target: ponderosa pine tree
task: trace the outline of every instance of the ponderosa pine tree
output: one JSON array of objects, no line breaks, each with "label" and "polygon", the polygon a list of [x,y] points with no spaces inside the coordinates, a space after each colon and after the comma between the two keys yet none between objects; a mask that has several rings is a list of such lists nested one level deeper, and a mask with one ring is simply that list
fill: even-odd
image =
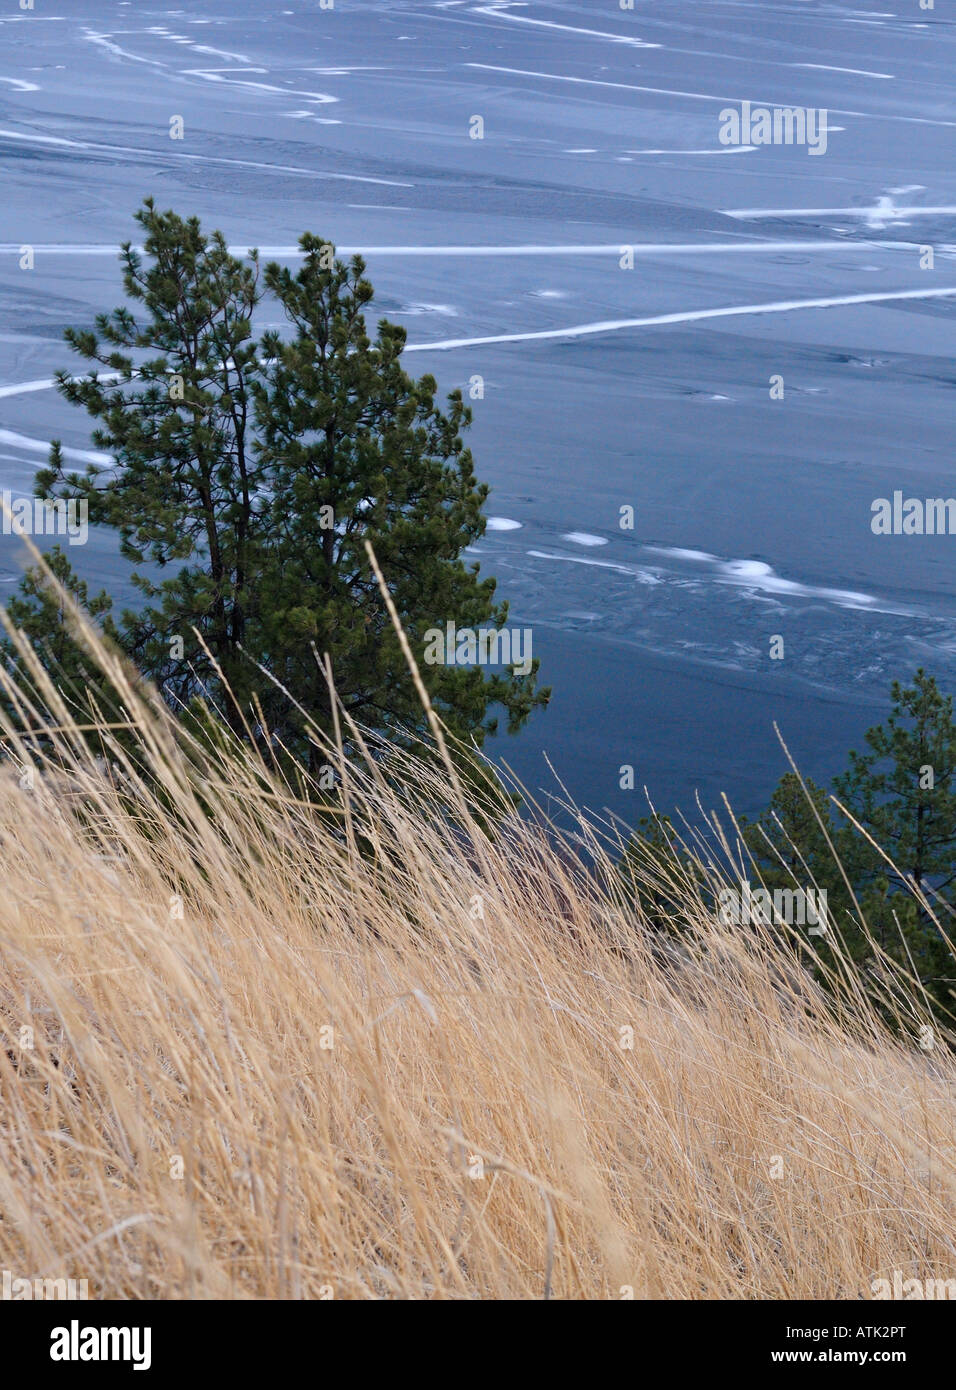
[{"label": "ponderosa pine tree", "polygon": [[[72,635],[71,616],[54,577],[68,597],[110,636],[116,633],[110,614],[112,602],[105,590],[91,597],[86,583],[75,574],[64,551],[57,544],[46,555],[47,570],[31,566],[25,573],[18,592],[8,600],[5,613],[52,680],[68,709],[79,724],[88,726],[100,719],[112,724],[115,736],[117,724],[125,719],[118,693]],[[25,698],[22,703],[4,692],[0,696],[0,707],[16,729],[30,729],[31,740],[48,751],[51,745],[43,735],[44,718],[49,716],[42,698],[36,695],[33,674],[17,645],[4,633],[0,639],[0,655],[9,673],[20,672],[20,679],[13,681]]]},{"label": "ponderosa pine tree", "polygon": [[[134,216],[146,234],[142,253],[127,242],[120,250],[126,296],[146,310],[141,323],[127,306],[97,317],[94,331],[66,330],[68,345],[95,366],[85,378],[58,372],[57,387],[66,400],[83,406],[98,423],[92,441],[115,458],[115,467],[90,463],[83,475],[66,472],[55,444],[49,468],[37,474],[36,494],[86,499],[91,523],[112,527],[119,534],[123,556],[137,565],[152,564],[153,574],[138,570],[131,577],[148,601],[140,610],[122,615],[122,644],[135,663],[175,700],[186,702],[201,688],[216,687],[215,662],[238,695],[247,696],[252,684],[238,650],[245,639],[256,575],[267,538],[262,523],[269,509],[261,493],[266,481],[253,444],[251,383],[260,368],[250,320],[259,298],[257,259],[245,265],[230,254],[221,232],[206,238],[197,219],[157,212],[151,199]],[[210,662],[190,630],[197,628],[213,657]],[[241,728],[237,714],[226,700],[220,707]]]},{"label": "ponderosa pine tree", "polygon": [[[426,630],[453,621],[457,628],[504,627],[509,607],[494,602],[495,580],[478,578],[478,565],[465,566],[461,554],[484,534],[487,487],[476,483],[471,455],[460,435],[472,418],[457,389],[449,395],[447,414],[436,408],[434,378],[411,379],[401,365],[405,328],[381,320],[374,341],[367,334],[363,311],[374,296],[360,257],[338,262],[330,245],[307,234],[300,239],[304,260],[297,274],[275,263],[265,267],[265,286],[279,299],[295,333],[288,339],[273,331],[263,336],[264,380],[255,387],[262,458],[270,478],[275,564],[266,566],[259,583],[263,647],[258,656],[310,711],[323,709],[329,697],[314,652],[334,652],[337,694],[358,719],[388,727],[394,737],[405,727],[424,728],[421,705],[407,677],[406,662],[365,554],[364,542],[371,542],[412,647],[421,662]],[[497,721],[485,715],[490,704],[501,705],[513,731],[548,694],[535,691],[537,661],[528,674],[491,674],[479,667],[421,664],[421,672],[438,712],[455,735],[480,742]],[[264,705],[270,721],[287,739],[289,716],[277,691]]]},{"label": "ponderosa pine tree", "polygon": [[[26,638],[46,669],[55,673],[57,679],[69,687],[87,687],[92,678],[91,663],[82,659],[80,650],[70,633],[67,611],[59,592],[41,568],[32,565],[25,573],[18,592],[6,603],[6,613],[11,622]],[[113,602],[105,590],[90,598],[88,584],[76,575],[60,545],[54,545],[45,557],[49,570],[74,602],[111,635],[116,632],[109,617]],[[4,654],[14,659],[14,649],[7,638],[3,637]]]},{"label": "ponderosa pine tree", "polygon": [[956,939],[956,739],[952,697],[943,695],[934,679],[920,667],[911,687],[894,681],[891,692],[893,707],[885,723],[866,731],[866,752],[851,752],[848,771],[834,781],[836,796],[896,865],[892,868],[856,834],[855,871],[868,921],[887,951],[905,961],[907,955],[901,951],[895,915],[920,979],[945,1008],[956,1013],[956,965],[952,951],[931,916],[912,900],[911,887],[924,893],[949,938]]},{"label": "ponderosa pine tree", "polygon": [[[916,976],[946,1022],[956,1011],[956,961],[938,925],[913,895],[914,888],[925,894],[948,937],[956,938],[956,732],[951,698],[943,696],[934,679],[919,669],[910,688],[894,681],[891,692],[893,706],[886,723],[867,730],[865,753],[851,752],[848,771],[834,779],[835,797],[866,834],[833,809],[824,790],[807,780],[812,806],[791,772],[780,781],[767,811],[743,833],[768,888],[816,884],[828,891],[828,913],[850,957],[883,975],[873,942],[892,960]],[[826,938],[815,944],[827,962]],[[873,846],[877,845],[894,861],[894,869]],[[836,860],[827,845],[827,836],[836,849]],[[854,889],[849,894],[840,867]]]},{"label": "ponderosa pine tree", "polygon": [[[459,392],[451,393],[446,414],[436,406],[433,378],[411,379],[400,365],[405,330],[383,321],[371,341],[362,314],[374,295],[360,259],[338,262],[331,244],[306,234],[299,274],[270,263],[263,278],[291,321],[291,338],[270,331],[257,343],[251,322],[262,293],[256,252],[245,263],[231,254],[221,233],[205,236],[197,219],[159,211],[149,199],[135,216],[145,234],[142,252],[127,243],[121,250],[126,295],[144,310],[139,321],[127,305],[95,319],[95,331],[67,331],[68,344],[94,366],[85,377],[58,376],[59,391],[97,420],[92,441],[116,462],[67,473],[57,444],[36,482],[36,495],[86,499],[90,522],[115,529],[146,602],[123,616],[116,629],[123,649],[173,702],[185,706],[198,694],[210,694],[240,734],[245,723],[223,690],[227,683],[246,714],[256,697],[273,740],[301,755],[310,749],[301,712],[327,728],[328,694],[317,659],[328,651],[339,696],[361,722],[393,733],[425,729],[422,714],[364,549],[371,540],[402,623],[421,657],[424,631],[443,624],[501,629],[508,605],[494,602],[495,584],[461,556],[484,532],[486,487],[478,485],[460,432],[471,422]],[[513,731],[549,696],[536,687],[537,661],[529,672],[421,665],[434,702],[454,733],[478,745],[496,725],[492,707],[500,704]]]},{"label": "ponderosa pine tree", "polygon": [[[864,960],[870,948],[860,927],[861,910],[847,885],[844,872],[853,886],[860,860],[857,844],[834,821],[827,791],[808,777],[802,780],[792,770],[783,776],[774,791],[768,808],[751,824],[741,820],[744,841],[755,862],[761,885],[769,890],[813,890],[818,894],[825,893],[825,931],[805,938],[805,944],[827,969],[832,969],[838,959]],[[800,932],[786,936],[792,946],[801,944]],[[840,944],[834,955],[834,933]]]}]

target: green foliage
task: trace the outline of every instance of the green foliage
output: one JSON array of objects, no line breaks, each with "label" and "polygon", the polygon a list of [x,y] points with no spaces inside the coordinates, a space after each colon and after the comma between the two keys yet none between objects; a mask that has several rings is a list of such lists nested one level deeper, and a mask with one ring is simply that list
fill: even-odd
[{"label": "green foliage", "polygon": [[[75,637],[72,610],[54,581],[59,581],[69,598],[95,622],[108,639],[117,637],[111,614],[112,602],[105,590],[90,598],[87,584],[75,574],[65,553],[58,544],[45,555],[49,573],[40,566],[30,567],[6,607],[8,618],[18,629],[77,720],[82,723],[97,718],[113,722],[125,719],[118,694]],[[30,728],[35,739],[41,736],[40,701],[33,698],[34,677],[20,649],[6,636],[0,638],[0,655],[28,703],[19,705],[7,695],[0,697],[0,704],[15,728]]]},{"label": "green foliage", "polygon": [[[311,711],[325,707],[328,689],[313,653],[333,651],[337,692],[350,713],[395,735],[410,727],[424,733],[422,706],[408,678],[406,662],[366,556],[365,541],[371,542],[414,652],[421,661],[426,631],[451,619],[460,627],[504,626],[508,605],[494,603],[495,580],[478,578],[479,565],[465,566],[459,556],[484,534],[487,487],[476,483],[471,456],[460,435],[472,418],[458,391],[450,393],[446,415],[436,405],[434,378],[411,379],[400,365],[406,330],[383,320],[370,340],[362,311],[373,298],[362,260],[333,261],[328,244],[307,235],[301,239],[304,260],[298,274],[274,264],[265,269],[265,285],[280,301],[295,331],[289,340],[267,332],[261,347],[268,366],[256,394],[262,458],[269,472],[277,563],[266,566],[259,582],[264,619],[257,656]],[[490,704],[501,704],[514,731],[548,695],[535,690],[537,663],[529,675],[488,675],[480,669],[422,664],[419,668],[436,708],[454,734],[480,744],[497,721],[486,714]],[[289,739],[288,711],[275,691],[263,703],[271,726]]]},{"label": "green foliage", "polygon": [[651,816],[639,818],[636,831],[628,839],[619,867],[628,894],[646,922],[657,930],[680,934],[689,896],[694,890],[705,899],[710,898],[698,861],[686,848],[670,817],[655,811]]},{"label": "green foliage", "polygon": [[[928,1012],[949,1029],[956,1014],[956,962],[945,936],[956,937],[956,728],[951,697],[942,695],[934,679],[919,669],[911,687],[892,684],[892,709],[885,723],[866,732],[864,753],[851,752],[847,772],[834,779],[835,794],[789,771],[778,784],[767,807],[755,822],[738,821],[748,859],[728,876],[736,892],[738,876],[773,895],[800,890],[826,893],[826,929],[822,934],[781,924],[779,935],[821,982],[832,986],[849,969],[870,994],[878,1010],[893,1027],[903,1018],[911,1026]],[[717,911],[716,884],[728,878],[726,865],[711,875],[708,854],[700,847],[687,850],[667,816],[656,814],[641,821],[626,845],[619,867],[626,895],[640,907],[644,919],[664,933],[684,932],[689,902],[698,897],[705,911]],[[883,956],[904,972],[892,978]],[[910,994],[911,1003],[900,1008],[902,992]]]},{"label": "green foliage", "polygon": [[866,751],[851,752],[847,771],[833,781],[836,796],[892,861],[891,865],[858,835],[855,871],[873,932],[890,953],[905,959],[894,917],[899,921],[907,952],[921,981],[946,1007],[953,1008],[956,967],[951,950],[931,915],[912,897],[912,889],[923,893],[949,936],[956,935],[952,910],[956,897],[956,737],[952,697],[943,695],[934,679],[920,667],[910,688],[895,681],[891,689],[893,708],[885,724],[870,729],[865,736]]},{"label": "green foliage", "polygon": [[[85,684],[90,678],[89,663],[83,659],[82,649],[72,637],[67,606],[59,591],[39,565],[28,568],[20,585],[19,594],[12,596],[5,607],[12,624],[20,629],[44,664],[69,680],[81,679]],[[105,590],[90,599],[87,584],[75,574],[66,555],[58,544],[45,556],[47,566],[75,603],[93,619],[105,618],[104,628],[113,635],[116,631],[108,617],[113,603]],[[4,652],[15,660],[15,650],[9,640],[5,640]]]},{"label": "green foliage", "polygon": [[[956,736],[951,698],[942,695],[934,679],[919,669],[910,688],[894,682],[891,692],[893,706],[885,723],[866,731],[864,753],[850,752],[848,770],[834,779],[834,797],[848,814],[835,813],[825,790],[806,780],[806,795],[794,773],[787,773],[776,788],[769,808],[743,834],[767,888],[817,885],[826,890],[830,923],[838,930],[844,953],[868,969],[879,969],[879,951],[911,973],[944,1020],[954,1008],[956,973],[952,952],[932,914],[952,937],[956,894]],[[835,959],[826,938],[817,945],[821,963],[832,968]],[[925,894],[932,912],[920,906],[913,889]],[[877,846],[894,862],[889,865]]]},{"label": "green foliage", "polygon": [[[825,893],[828,929],[837,928],[844,947],[854,959],[861,959],[864,953],[855,904],[843,874],[854,848],[834,822],[826,790],[808,778],[802,779],[790,771],[780,781],[767,808],[753,824],[742,823],[744,841],[754,861],[761,885],[770,891],[814,888]],[[816,942],[827,964],[831,963],[825,935]],[[846,875],[853,882],[852,871]]]},{"label": "green foliage", "polygon": [[[93,366],[82,378],[58,373],[58,390],[97,421],[92,441],[116,461],[68,473],[57,443],[36,481],[36,495],[86,500],[90,521],[116,530],[144,602],[112,628],[125,651],[176,707],[186,710],[200,694],[212,697],[239,736],[249,726],[262,743],[314,760],[314,748],[303,732],[308,718],[327,731],[332,720],[327,682],[318,660],[329,653],[338,696],[360,722],[395,735],[422,733],[424,717],[364,546],[371,541],[413,650],[421,659],[425,631],[449,621],[466,628],[504,626],[508,605],[495,601],[495,584],[460,557],[484,533],[487,488],[477,483],[462,433],[471,418],[457,390],[440,410],[433,378],[412,379],[401,367],[405,330],[383,320],[371,339],[362,314],[374,297],[360,258],[341,263],[328,243],[306,234],[300,270],[234,258],[220,232],[205,236],[196,218],[183,219],[146,201],[135,217],[145,235],[142,253],[127,242],[121,254],[128,305],[97,317],[94,331],[68,330],[68,344]],[[498,726],[493,708],[503,708],[509,730],[517,730],[550,693],[537,689],[537,661],[529,673],[422,664],[431,699],[455,736],[476,747]],[[264,292],[275,297],[292,331],[253,335],[253,316]],[[50,607],[32,613],[48,649],[62,642]],[[33,607],[39,595],[27,587],[22,600]]]},{"label": "green foliage", "polygon": [[[145,310],[139,322],[127,306],[97,317],[94,331],[67,330],[66,340],[79,355],[98,365],[85,377],[56,376],[60,394],[98,420],[92,442],[113,455],[117,466],[91,463],[82,475],[66,472],[57,449],[36,480],[36,494],[86,499],[90,521],[118,531],[123,556],[137,566],[146,562],[175,572],[159,581],[136,570],[133,581],[149,601],[141,610],[122,615],[122,644],[138,666],[173,697],[185,701],[204,683],[215,683],[215,662],[242,695],[248,690],[238,651],[253,615],[249,610],[264,536],[259,522],[268,509],[260,494],[266,479],[253,449],[251,381],[259,371],[250,318],[259,299],[257,258],[248,267],[231,256],[220,232],[204,237],[197,219],[158,212],[149,199],[135,216],[145,233],[143,255],[126,242],[121,251],[127,297]],[[170,655],[177,635],[189,646],[189,661]],[[202,633],[213,661],[195,644],[190,627]]]}]

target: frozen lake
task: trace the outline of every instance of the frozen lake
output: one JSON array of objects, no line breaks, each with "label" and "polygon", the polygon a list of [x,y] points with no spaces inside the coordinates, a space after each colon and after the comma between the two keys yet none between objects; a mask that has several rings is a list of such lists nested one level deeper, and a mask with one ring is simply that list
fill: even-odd
[{"label": "frozen lake", "polygon": [[[0,16],[0,486],[27,492],[51,436],[80,451],[90,448],[86,418],[47,388],[52,372],[71,363],[61,333],[122,302],[115,247],[134,233],[131,214],[145,195],[280,259],[307,229],[365,255],[379,313],[408,326],[411,372],[432,372],[445,390],[483,378],[470,444],[496,520],[478,548],[482,568],[498,576],[515,625],[530,626],[553,704],[499,749],[532,787],[554,788],[544,751],[578,799],[633,820],[647,809],[618,783],[622,763],[663,807],[727,795],[740,811],[759,809],[786,765],[771,728],[776,719],[805,772],[824,779],[887,706],[889,682],[924,664],[951,690],[956,669],[956,536],[874,536],[873,499],[951,495],[956,307],[956,25],[912,0],[878,12],[861,3],[636,2],[416,0],[198,0],[187,9],[112,0],[37,0],[37,11]],[[827,111],[827,147],[721,145],[720,111],[747,102]],[[123,597],[124,569],[107,537],[71,554],[81,575]],[[14,584],[22,566],[16,541],[0,538],[0,588]],[[34,269],[20,269],[22,246],[35,249]],[[179,116],[185,138],[170,140],[170,119]],[[784,659],[770,658],[773,637],[784,638]]]}]

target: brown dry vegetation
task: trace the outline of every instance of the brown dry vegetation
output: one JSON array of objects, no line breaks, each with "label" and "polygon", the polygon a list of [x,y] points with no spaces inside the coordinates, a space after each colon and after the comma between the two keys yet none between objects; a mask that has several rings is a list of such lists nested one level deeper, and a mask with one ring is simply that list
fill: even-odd
[{"label": "brown dry vegetation", "polygon": [[[418,1298],[645,1298],[868,1298],[875,1277],[956,1276],[956,1063],[943,1044],[927,1055],[913,1041],[917,1010],[895,1036],[849,982],[835,1006],[770,933],[718,925],[676,863],[644,866],[670,883],[680,947],[663,945],[613,867],[613,846],[581,820],[593,864],[586,874],[540,823],[508,815],[492,838],[480,832],[449,773],[388,747],[365,759],[352,730],[350,760],[328,748],[342,778],[334,815],[319,811],[248,754],[199,755],[103,652],[99,655],[122,692],[151,780],[134,777],[118,744],[97,761],[50,684],[34,670],[37,699],[62,729],[29,791],[12,770],[0,785],[0,1035],[0,1265],[17,1275],[88,1278],[91,1297]],[[40,756],[11,735],[6,741],[18,768]]]}]

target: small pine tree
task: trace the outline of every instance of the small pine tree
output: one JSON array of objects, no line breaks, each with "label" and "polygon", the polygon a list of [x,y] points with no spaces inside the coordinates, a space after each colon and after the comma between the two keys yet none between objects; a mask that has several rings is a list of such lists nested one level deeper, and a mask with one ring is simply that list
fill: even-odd
[{"label": "small pine tree", "polygon": [[641,818],[626,844],[618,867],[627,895],[639,909],[644,921],[660,932],[680,935],[685,928],[688,902],[695,893],[705,902],[711,897],[698,862],[685,846],[670,817],[655,811],[651,816]]},{"label": "small pine tree", "polygon": [[[265,285],[279,300],[295,332],[291,338],[268,332],[261,343],[267,372],[256,393],[262,459],[269,470],[276,563],[266,564],[259,583],[262,618],[256,655],[311,712],[325,709],[329,693],[315,653],[332,652],[337,695],[358,720],[374,720],[397,738],[408,728],[424,733],[426,723],[396,634],[369,565],[364,542],[371,542],[434,705],[453,734],[479,746],[498,723],[489,707],[501,706],[513,732],[550,693],[536,690],[537,660],[526,674],[423,662],[426,632],[452,621],[458,629],[503,628],[509,606],[495,601],[495,580],[479,578],[479,565],[464,565],[461,554],[484,534],[487,487],[476,482],[472,458],[461,437],[472,417],[457,389],[449,395],[447,414],[436,406],[434,378],[412,379],[401,366],[406,330],[383,319],[371,340],[362,314],[374,295],[360,257],[339,261],[328,243],[308,234],[299,241],[305,257],[297,274],[275,263],[265,267]],[[287,742],[294,740],[295,711],[275,688],[262,696],[269,724]]]},{"label": "small pine tree", "polygon": [[[112,602],[105,590],[90,598],[87,583],[75,574],[65,553],[58,544],[45,555],[47,570],[38,565],[27,568],[17,591],[6,604],[7,618],[21,633],[80,724],[87,725],[97,718],[113,722],[124,719],[118,695],[74,633],[73,615],[62,595],[62,589],[108,639],[116,639],[116,629],[111,617]],[[16,644],[5,634],[0,640],[0,655],[14,684],[27,698],[25,703],[4,692],[0,704],[13,727],[48,747],[50,742],[43,734],[44,723],[30,710],[39,703],[33,696],[33,674]],[[98,737],[91,733],[91,741],[98,745]]]},{"label": "small pine tree", "polygon": [[900,921],[906,946],[922,982],[947,1010],[955,1006],[956,967],[951,950],[929,913],[913,901],[912,888],[924,892],[950,939],[956,935],[956,831],[956,736],[952,697],[943,695],[934,679],[920,667],[910,688],[894,681],[891,692],[893,707],[885,723],[866,731],[866,752],[851,752],[848,770],[834,781],[836,796],[896,865],[891,867],[856,834],[855,874],[864,895],[864,907],[874,913],[870,928],[884,941],[887,952],[907,962],[894,916]]},{"label": "small pine tree", "polygon": [[811,965],[818,980],[826,981],[840,961],[864,962],[871,950],[859,921],[867,920],[863,906],[850,890],[855,880],[856,844],[834,820],[827,791],[812,780],[788,771],[774,790],[768,807],[753,823],[742,822],[743,839],[753,859],[762,885],[768,890],[815,890],[817,907],[822,893],[826,894],[822,933],[817,922],[811,939],[809,928],[785,933],[787,944],[797,950],[803,964]]},{"label": "small pine tree", "polygon": [[[71,683],[90,680],[90,662],[83,657],[82,648],[72,636],[66,606],[60,592],[43,567],[37,564],[26,569],[18,592],[7,601],[6,610],[9,619],[28,639],[35,652],[46,664]],[[104,619],[104,629],[112,636],[116,630],[108,618],[113,602],[105,590],[90,599],[87,583],[74,573],[66,553],[56,544],[44,557],[49,570],[78,606],[92,619]],[[8,638],[3,638],[4,652],[12,661],[19,658]]]},{"label": "small pine tree", "polygon": [[[76,353],[95,365],[87,377],[56,376],[60,393],[100,422],[92,435],[95,444],[112,455],[116,465],[90,464],[82,475],[65,471],[58,448],[36,479],[36,494],[86,499],[90,522],[113,528],[120,536],[122,556],[137,566],[148,562],[171,575],[159,581],[137,570],[132,580],[150,602],[138,611],[123,614],[122,643],[139,668],[185,704],[201,683],[214,681],[215,662],[241,695],[248,693],[247,670],[238,653],[250,620],[265,504],[260,493],[265,481],[253,447],[251,381],[260,368],[250,320],[259,298],[257,256],[247,266],[231,255],[221,232],[206,238],[197,219],[158,212],[149,198],[134,216],[145,233],[143,255],[128,242],[121,249],[125,293],[145,311],[139,322],[127,306],[97,317],[94,331],[66,330],[66,340]],[[169,651],[176,635],[190,640],[188,660],[175,660]],[[210,662],[190,634],[198,628],[213,658]],[[241,728],[239,716],[225,703],[225,713]]]}]

